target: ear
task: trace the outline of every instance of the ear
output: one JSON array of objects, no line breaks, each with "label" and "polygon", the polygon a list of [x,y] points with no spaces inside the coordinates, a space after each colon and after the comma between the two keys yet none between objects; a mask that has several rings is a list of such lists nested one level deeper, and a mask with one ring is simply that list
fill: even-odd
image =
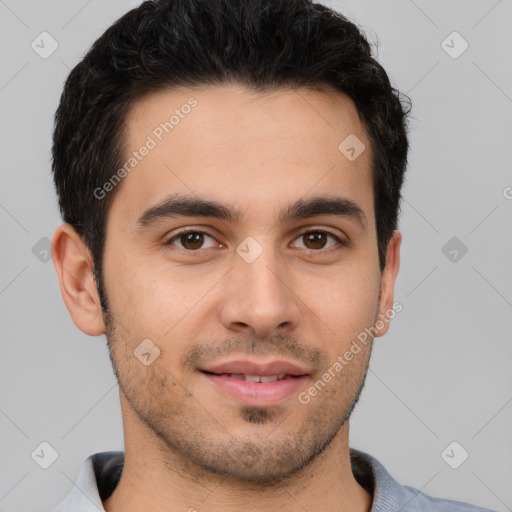
[{"label": "ear", "polygon": [[383,336],[389,330],[390,316],[390,311],[394,311],[393,304],[395,281],[398,273],[400,261],[400,247],[402,239],[400,231],[395,230],[387,246],[386,261],[385,267],[382,272],[381,279],[381,287],[379,301],[379,312],[378,317],[375,323],[376,332],[375,337]]},{"label": "ear", "polygon": [[55,231],[52,242],[52,259],[58,276],[62,297],[75,325],[86,334],[93,336],[104,334],[105,330],[99,298],[96,287],[96,281],[93,275],[93,260],[90,252],[81,237],[70,224],[63,224]]}]

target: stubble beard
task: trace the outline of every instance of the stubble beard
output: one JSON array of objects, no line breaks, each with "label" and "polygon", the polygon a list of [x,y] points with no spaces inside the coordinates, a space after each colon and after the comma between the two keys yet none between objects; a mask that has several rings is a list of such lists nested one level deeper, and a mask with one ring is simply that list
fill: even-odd
[{"label": "stubble beard", "polygon": [[[253,488],[269,488],[282,485],[293,477],[301,473],[328,449],[342,429],[348,428],[349,419],[359,399],[364,386],[372,345],[368,345],[366,364],[359,375],[351,374],[332,390],[323,389],[308,406],[297,403],[297,407],[309,407],[298,429],[287,419],[291,414],[281,406],[269,407],[240,406],[235,414],[247,425],[275,425],[270,435],[262,436],[251,434],[242,437],[230,434],[228,426],[223,426],[219,418],[212,418],[201,405],[200,397],[189,396],[178,401],[173,394],[179,386],[173,385],[174,378],[166,370],[156,369],[150,378],[144,378],[135,363],[140,364],[129,350],[132,344],[118,335],[119,330],[110,311],[106,308],[103,313],[110,359],[122,394],[140,421],[156,439],[161,459],[169,470],[182,472],[195,479],[202,476],[209,479],[216,476],[240,485]],[[351,398],[343,394],[344,385],[351,380],[358,380],[356,391]]]}]

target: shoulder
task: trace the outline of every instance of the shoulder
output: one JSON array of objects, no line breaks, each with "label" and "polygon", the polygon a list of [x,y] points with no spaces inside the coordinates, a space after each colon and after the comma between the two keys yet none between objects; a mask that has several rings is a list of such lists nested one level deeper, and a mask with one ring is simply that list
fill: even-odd
[{"label": "shoulder", "polygon": [[373,495],[373,501],[371,512],[463,512],[497,512],[463,502],[434,497],[426,494],[419,490],[409,486],[404,486],[397,482],[377,459],[366,453],[350,448],[350,455],[353,474],[357,481]]},{"label": "shoulder", "polygon": [[403,486],[402,489],[408,494],[410,501],[408,505],[401,512],[496,512],[489,509],[477,506],[464,502],[430,496],[414,488],[407,486]]},{"label": "shoulder", "polygon": [[124,452],[115,451],[97,453],[89,456],[82,464],[75,484],[71,489],[69,493],[52,512],[96,512],[104,510],[102,503],[113,491],[118,483],[122,472],[124,460]]}]

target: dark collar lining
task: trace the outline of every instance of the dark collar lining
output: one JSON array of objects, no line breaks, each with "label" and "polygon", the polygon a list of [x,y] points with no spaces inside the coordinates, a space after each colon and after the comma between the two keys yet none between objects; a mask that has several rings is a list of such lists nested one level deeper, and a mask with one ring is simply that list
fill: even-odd
[{"label": "dark collar lining", "polygon": [[361,452],[354,449],[350,449],[350,458],[352,470],[354,477],[361,486],[373,496],[374,496],[375,486],[375,477],[372,468]]},{"label": "dark collar lining", "polygon": [[102,501],[103,501],[110,497],[119,483],[124,465],[124,452],[110,452],[109,457],[104,453],[96,454],[92,457],[93,465],[97,483],[99,495]]}]

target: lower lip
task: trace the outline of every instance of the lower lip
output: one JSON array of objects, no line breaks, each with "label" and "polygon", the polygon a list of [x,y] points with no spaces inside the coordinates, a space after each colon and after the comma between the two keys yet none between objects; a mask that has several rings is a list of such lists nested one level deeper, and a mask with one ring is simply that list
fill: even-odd
[{"label": "lower lip", "polygon": [[298,392],[299,389],[304,386],[309,377],[307,375],[283,379],[272,382],[248,382],[244,380],[233,378],[226,375],[218,375],[201,372],[212,383],[238,400],[248,405],[261,406],[267,406],[274,405],[293,394]]}]

